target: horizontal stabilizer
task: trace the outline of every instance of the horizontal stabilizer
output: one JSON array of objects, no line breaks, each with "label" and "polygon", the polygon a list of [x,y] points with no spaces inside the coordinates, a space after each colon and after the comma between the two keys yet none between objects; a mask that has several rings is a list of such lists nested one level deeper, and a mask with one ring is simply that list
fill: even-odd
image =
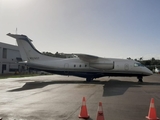
[{"label": "horizontal stabilizer", "polygon": [[26,40],[29,41],[27,40],[33,41],[31,40],[25,35],[21,35],[8,33],[7,35],[16,39],[21,39]]}]

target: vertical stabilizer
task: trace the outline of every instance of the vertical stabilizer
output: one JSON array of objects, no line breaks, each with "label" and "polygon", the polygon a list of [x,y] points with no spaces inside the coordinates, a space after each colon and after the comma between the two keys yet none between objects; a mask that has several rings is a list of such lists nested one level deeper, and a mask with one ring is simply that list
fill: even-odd
[{"label": "vertical stabilizer", "polygon": [[45,60],[56,59],[60,59],[58,58],[50,57],[42,54],[37,50],[31,42],[33,40],[29,39],[26,35],[21,35],[8,33],[7,35],[16,39],[20,52],[21,56],[23,60],[27,60],[29,62],[40,60]]}]

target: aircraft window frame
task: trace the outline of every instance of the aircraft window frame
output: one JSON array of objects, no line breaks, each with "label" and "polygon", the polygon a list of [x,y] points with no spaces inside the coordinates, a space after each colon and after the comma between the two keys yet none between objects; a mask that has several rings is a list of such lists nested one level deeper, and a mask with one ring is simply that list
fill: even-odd
[{"label": "aircraft window frame", "polygon": [[143,67],[145,66],[140,63],[134,63],[134,67]]}]

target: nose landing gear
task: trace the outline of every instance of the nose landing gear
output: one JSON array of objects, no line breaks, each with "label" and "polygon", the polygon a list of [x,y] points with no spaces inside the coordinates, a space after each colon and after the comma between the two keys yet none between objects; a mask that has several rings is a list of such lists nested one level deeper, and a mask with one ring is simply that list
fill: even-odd
[{"label": "nose landing gear", "polygon": [[138,82],[142,83],[143,81],[143,77],[141,76],[137,76]]}]

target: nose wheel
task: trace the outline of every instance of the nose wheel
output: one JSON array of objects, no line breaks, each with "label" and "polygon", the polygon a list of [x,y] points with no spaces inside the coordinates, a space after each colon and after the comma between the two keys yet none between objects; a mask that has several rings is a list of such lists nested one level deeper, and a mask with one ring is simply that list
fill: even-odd
[{"label": "nose wheel", "polygon": [[138,82],[142,82],[141,83],[143,82],[143,77],[141,76],[137,76]]}]

